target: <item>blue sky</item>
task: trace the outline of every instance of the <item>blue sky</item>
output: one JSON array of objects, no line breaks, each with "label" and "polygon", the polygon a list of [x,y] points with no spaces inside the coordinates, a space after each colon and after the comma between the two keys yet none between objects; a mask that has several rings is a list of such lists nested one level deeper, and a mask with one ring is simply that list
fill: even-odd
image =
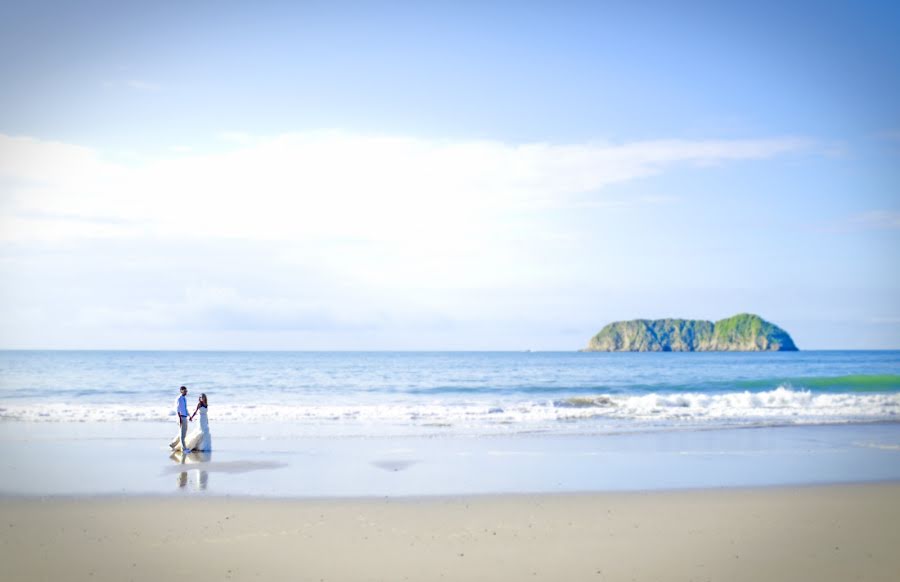
[{"label": "blue sky", "polygon": [[900,9],[891,3],[643,3],[198,3],[25,3],[0,6],[0,232],[0,348],[318,349],[578,349],[606,322],[625,318],[678,316],[714,319],[754,311],[787,328],[801,348],[900,348]]}]

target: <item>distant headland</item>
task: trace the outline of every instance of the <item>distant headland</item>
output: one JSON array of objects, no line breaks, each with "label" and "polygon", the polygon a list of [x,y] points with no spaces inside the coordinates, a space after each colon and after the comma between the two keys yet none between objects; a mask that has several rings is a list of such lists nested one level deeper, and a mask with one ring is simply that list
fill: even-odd
[{"label": "distant headland", "polygon": [[798,349],[786,331],[754,314],[743,313],[715,322],[700,320],[672,319],[619,321],[608,324],[590,340],[588,346],[580,351],[591,352],[649,352],[672,351],[797,351]]}]

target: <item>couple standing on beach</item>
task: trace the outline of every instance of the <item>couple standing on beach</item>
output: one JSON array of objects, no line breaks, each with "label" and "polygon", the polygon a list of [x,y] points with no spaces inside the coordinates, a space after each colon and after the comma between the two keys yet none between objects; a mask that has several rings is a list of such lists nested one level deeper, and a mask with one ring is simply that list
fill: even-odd
[{"label": "couple standing on beach", "polygon": [[[179,424],[179,434],[170,442],[169,447],[176,451],[180,450],[186,453],[193,451],[211,451],[211,437],[209,429],[207,412],[208,408],[207,398],[205,394],[201,394],[194,413],[189,416],[186,401],[188,390],[185,386],[180,386],[180,395],[175,402],[175,411],[177,415]],[[189,435],[187,434],[188,422],[193,420],[195,415],[199,415],[200,426]]]}]

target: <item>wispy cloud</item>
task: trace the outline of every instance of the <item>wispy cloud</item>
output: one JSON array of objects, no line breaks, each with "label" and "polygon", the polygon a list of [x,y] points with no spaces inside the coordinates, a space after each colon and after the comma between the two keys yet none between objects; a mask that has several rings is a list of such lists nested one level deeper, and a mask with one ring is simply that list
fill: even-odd
[{"label": "wispy cloud", "polygon": [[145,92],[157,92],[163,89],[160,84],[140,79],[125,79],[123,80],[107,80],[102,83],[103,87],[108,88],[125,87],[133,90]]},{"label": "wispy cloud", "polygon": [[359,330],[368,328],[374,323],[362,315],[349,309],[337,314],[331,305],[287,299],[282,297],[246,297],[233,287],[188,287],[182,300],[170,302],[153,302],[126,308],[117,308],[96,305],[82,308],[75,314],[76,325],[95,328],[130,329],[178,329],[196,331],[311,331],[327,329]]},{"label": "wispy cloud", "polygon": [[130,79],[125,82],[126,85],[131,88],[143,91],[158,91],[162,88],[159,84],[137,79]]},{"label": "wispy cloud", "polygon": [[851,218],[850,222],[853,226],[866,229],[900,229],[900,212],[887,210],[875,210],[856,215]]},{"label": "wispy cloud", "polygon": [[251,145],[258,142],[259,138],[246,132],[238,131],[228,130],[226,131],[222,131],[218,133],[218,138],[223,141],[243,145]]},{"label": "wispy cloud", "polygon": [[900,142],[900,129],[889,129],[878,132],[874,135],[878,139],[897,142]]}]

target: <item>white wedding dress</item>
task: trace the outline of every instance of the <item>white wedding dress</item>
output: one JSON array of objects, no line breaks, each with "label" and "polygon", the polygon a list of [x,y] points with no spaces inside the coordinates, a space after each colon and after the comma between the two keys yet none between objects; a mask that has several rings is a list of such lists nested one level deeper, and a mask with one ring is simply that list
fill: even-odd
[{"label": "white wedding dress", "polygon": [[[211,451],[211,438],[208,421],[207,407],[200,407],[197,413],[199,417],[199,427],[188,433],[185,438],[185,446],[191,451],[202,451],[206,452]],[[180,450],[180,442],[175,446],[176,450]]]}]

